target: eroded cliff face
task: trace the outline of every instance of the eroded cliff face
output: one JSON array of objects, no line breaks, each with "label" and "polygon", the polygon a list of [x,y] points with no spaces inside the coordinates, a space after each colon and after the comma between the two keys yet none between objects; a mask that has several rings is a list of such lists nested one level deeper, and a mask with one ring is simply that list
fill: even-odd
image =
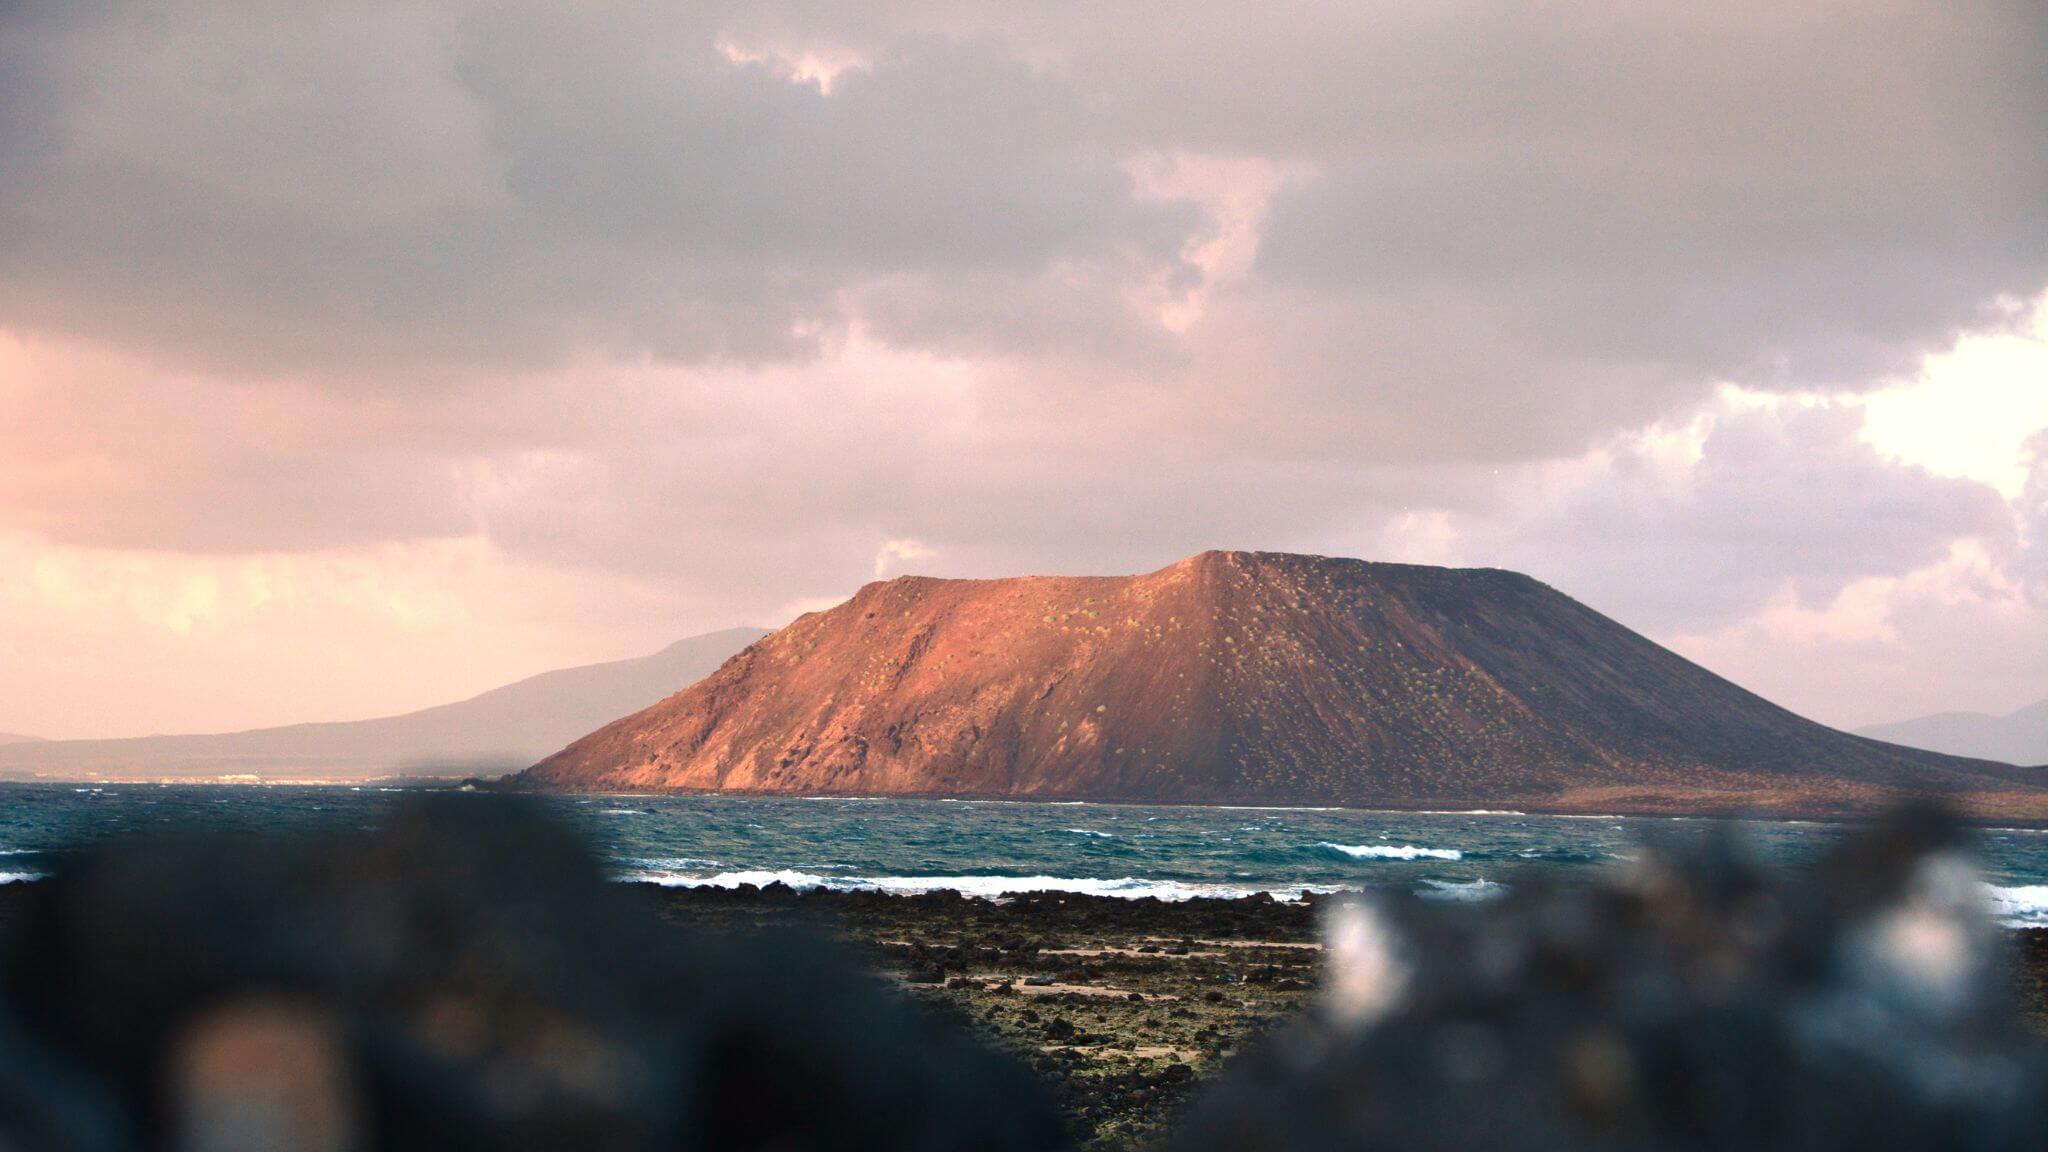
[{"label": "eroded cliff face", "polygon": [[1144,576],[964,581],[910,577],[869,585],[844,605],[800,618],[670,699],[594,732],[515,779],[521,787],[575,790],[707,790],[1413,806],[1436,804],[1647,811],[1753,808],[1822,813],[1855,811],[1912,788],[1974,793],[1973,805],[2048,809],[2027,771],[1878,744],[1811,723],[1731,684],[1526,576],[1496,569],[1461,570],[1280,554],[1208,552]]}]

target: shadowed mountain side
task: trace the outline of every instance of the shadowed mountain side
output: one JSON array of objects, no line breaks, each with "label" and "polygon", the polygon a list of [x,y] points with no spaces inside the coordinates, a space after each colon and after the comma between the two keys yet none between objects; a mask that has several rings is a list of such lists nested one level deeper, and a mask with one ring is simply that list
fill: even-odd
[{"label": "shadowed mountain side", "polygon": [[1875,739],[1951,754],[2027,764],[2048,764],[2048,698],[2004,716],[1970,712],[1948,712],[1858,729],[1858,734]]},{"label": "shadowed mountain side", "polygon": [[845,605],[801,618],[682,693],[593,733],[514,779],[515,786],[572,790],[688,790],[1033,797],[1177,802],[1496,807],[1602,812],[1693,812],[1743,809],[1822,815],[1861,813],[1907,790],[1946,790],[1978,814],[2048,818],[2048,797],[2029,770],[1905,749],[1829,730],[1767,702],[1524,575],[1276,554],[1209,552],[1144,576],[963,581],[908,577],[867,586]]},{"label": "shadowed mountain side", "polygon": [[548,672],[454,703],[394,717],[347,722],[305,724],[224,734],[154,736],[130,739],[53,741],[0,747],[0,776],[150,778],[259,773],[266,777],[299,776],[360,778],[396,775],[458,775],[514,768],[621,714],[649,704],[706,675],[747,644],[767,634],[761,629],[735,628],[682,640],[650,656]]}]

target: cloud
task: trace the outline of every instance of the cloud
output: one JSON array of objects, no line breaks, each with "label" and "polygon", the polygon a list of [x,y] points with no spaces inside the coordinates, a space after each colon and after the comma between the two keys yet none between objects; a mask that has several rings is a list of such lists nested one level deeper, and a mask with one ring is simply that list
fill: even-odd
[{"label": "cloud", "polygon": [[2048,605],[2048,426],[2029,437],[2023,455],[2027,463],[2027,478],[2016,500],[2020,529],[2029,561],[2022,564],[2022,572],[2031,583],[2037,600]]},{"label": "cloud", "polygon": [[2048,678],[2048,618],[2038,586],[2030,591],[1973,542],[1963,541],[1939,561],[1899,577],[1871,577],[1848,585],[1833,600],[1816,603],[1801,600],[1787,589],[1755,614],[1703,631],[1664,637],[1679,651],[1771,699],[1844,728],[1957,709],[2004,713],[2038,702]]},{"label": "cloud", "polygon": [[2031,302],[2008,301],[2009,322],[1965,335],[1950,349],[1931,357],[1915,377],[1898,382],[1865,396],[1864,438],[1888,457],[1944,475],[1968,477],[1990,485],[2010,499],[2018,498],[2029,480],[2029,438],[2048,426],[2048,292]]},{"label": "cloud", "polygon": [[[2048,583],[2036,583],[2048,539],[2026,524],[2040,509],[2023,494],[2012,502],[1983,479],[1940,475],[1882,453],[1870,442],[1870,406],[1857,396],[1777,396],[1729,387],[1704,406],[1612,438],[1584,455],[1511,470],[1484,500],[1460,509],[1418,509],[1388,518],[1349,538],[1352,549],[1416,562],[1491,565],[1522,569],[1765,695],[1831,722],[1849,725],[1957,707],[1956,684],[1970,683],[1976,699],[2016,707],[2036,700],[2048,683]],[[1912,387],[1940,386],[1954,363],[1937,359],[1940,371]]]},{"label": "cloud", "polygon": [[360,5],[309,11],[297,5],[215,5],[199,0],[160,11],[92,3],[3,17],[10,56],[29,60],[5,93],[25,109],[0,196],[0,306],[7,320],[142,344],[192,362],[240,370],[321,369],[341,378],[420,366],[545,364],[591,346],[678,360],[803,356],[815,331],[844,321],[838,292],[895,271],[1029,276],[1063,258],[1143,251],[1170,262],[1192,217],[1182,206],[1135,201],[1121,158],[1088,133],[1085,96],[988,47],[943,39],[903,39],[866,69],[839,74],[830,94],[729,55],[715,7],[656,10],[622,5],[563,13],[548,6]]},{"label": "cloud", "polygon": [[[1202,248],[1245,218],[1245,206],[1163,196],[1132,165],[1301,173],[1274,191],[1257,265],[1274,287],[1303,286],[1391,326],[1444,313],[1528,361],[1645,363],[1709,374],[1846,379],[1930,347],[1999,292],[2033,292],[2041,285],[2048,163],[2020,143],[2048,114],[2048,90],[2029,54],[2044,32],[2038,5],[1762,5],[1652,11],[1620,3],[1541,11],[1467,3],[1339,13],[1312,4],[1170,21],[1145,5],[1020,13],[1007,6],[910,6],[849,16],[806,5],[581,6],[573,17],[547,5],[245,5],[186,0],[153,9],[108,4],[14,5],[5,20],[8,172],[0,183],[0,302],[7,320],[142,344],[215,365],[343,372],[434,362],[543,362],[594,346],[669,359],[803,357],[875,282],[912,276],[935,290],[897,326],[904,331],[1000,328],[1009,290],[1079,266],[1137,288],[1164,276],[1197,277]],[[1117,330],[1146,318],[1111,306],[1078,326]],[[1463,375],[1457,385],[1512,390],[1512,381]]]},{"label": "cloud", "polygon": [[[1726,637],[1752,660],[1808,625],[1838,650],[1857,629],[1932,660],[1940,611],[1979,612],[1915,573],[2000,583],[2043,581],[2039,352],[2048,278],[2048,78],[2036,61],[2048,16],[2036,3],[1523,7],[1480,4],[1184,10],[1152,5],[499,4],[30,3],[0,6],[0,527],[15,588],[49,555],[159,601],[161,573],[311,558],[412,572],[421,554],[469,555],[485,611],[435,632],[478,663],[428,662],[451,688],[488,680],[485,653],[626,655],[695,628],[776,620],[911,559],[944,575],[1140,570],[1213,545],[1382,554],[1524,567],[1663,637]],[[230,613],[271,656],[205,666],[277,682],[307,623]],[[1931,686],[1957,695],[2025,679],[2017,658]],[[585,623],[573,642],[554,631],[544,599],[495,591],[529,579]],[[1985,596],[2012,637],[2039,599]],[[1811,678],[1869,685],[1845,662]],[[337,609],[335,628],[394,637]]]},{"label": "cloud", "polygon": [[[460,698],[547,669],[650,652],[672,638],[728,621],[723,606],[707,605],[677,586],[533,563],[474,538],[318,552],[206,555],[59,546],[0,531],[0,720],[53,738],[201,731],[392,714]],[[648,625],[673,621],[675,633]]]},{"label": "cloud", "polygon": [[1661,469],[1655,437],[1618,444],[1509,524],[1496,548],[1560,579],[1600,589],[1603,601],[1659,630],[1688,629],[1755,611],[1783,589],[1801,603],[1827,603],[1860,578],[1903,575],[1939,561],[1959,538],[1985,539],[2007,547],[2012,539],[2010,512],[1997,493],[1980,484],[1889,465],[1859,437],[1864,415],[1855,405],[1797,402],[1749,404],[1737,393],[1712,410],[1696,461],[1674,474]]},{"label": "cloud", "polygon": [[935,550],[917,540],[905,538],[893,538],[885,541],[877,551],[874,568],[874,577],[879,580],[888,575],[892,567],[902,563],[936,559],[940,554]]},{"label": "cloud", "polygon": [[1321,181],[1291,187],[1276,202],[1262,265],[1273,277],[1412,301],[1438,289],[1464,301],[1532,353],[1660,363],[1715,377],[1853,385],[1881,371],[1906,367],[1999,292],[2037,291],[2048,166],[2022,126],[2048,110],[2048,87],[2014,80],[2042,40],[2045,18],[2037,5],[1877,5],[1745,5],[1653,12],[1626,3],[1550,8],[1448,4],[1409,14],[1396,34],[1342,39],[1321,57],[1345,68],[1356,120],[1331,132]]}]

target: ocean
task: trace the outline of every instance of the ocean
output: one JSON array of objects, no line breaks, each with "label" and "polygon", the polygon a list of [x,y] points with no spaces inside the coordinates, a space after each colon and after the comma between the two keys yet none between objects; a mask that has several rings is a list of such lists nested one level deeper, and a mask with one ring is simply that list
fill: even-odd
[{"label": "ocean", "polygon": [[[887,799],[670,796],[572,796],[541,800],[582,833],[618,880],[678,886],[750,884],[914,892],[948,889],[982,897],[1041,890],[1166,899],[1270,893],[1280,898],[1348,889],[1396,889],[1444,900],[1486,899],[1525,877],[1566,875],[1622,866],[1645,846],[1708,835],[1720,822],[1694,819],[1536,816],[1512,812],[1413,813],[1347,809],[1289,809]],[[401,789],[337,786],[62,785],[0,783],[0,883],[31,879],[58,865],[66,852],[106,836],[183,826],[235,829],[284,836],[370,825],[403,794]],[[2048,831],[1991,828],[1977,834],[1989,906],[2009,926],[2048,926]],[[1741,826],[1753,852],[1789,867],[1807,866],[1848,830],[1833,824],[1772,821]]]}]

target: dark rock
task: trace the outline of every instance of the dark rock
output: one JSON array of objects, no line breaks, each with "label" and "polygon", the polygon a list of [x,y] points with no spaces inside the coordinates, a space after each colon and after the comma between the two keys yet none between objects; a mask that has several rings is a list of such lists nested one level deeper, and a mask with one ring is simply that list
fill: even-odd
[{"label": "dark rock", "polygon": [[802,934],[701,938],[656,920],[649,897],[605,880],[580,843],[525,806],[502,796],[445,794],[411,800],[377,833],[295,841],[203,836],[115,844],[78,855],[21,899],[0,971],[0,1146],[11,1149],[290,1148],[466,1149],[1053,1148],[1063,1141],[1053,1112],[1025,1071],[897,995],[820,939]]},{"label": "dark rock", "polygon": [[1934,814],[1912,813],[1855,837],[1815,871],[1786,877],[1760,868],[1725,827],[1700,846],[1647,853],[1628,878],[1590,885],[1519,879],[1502,900],[1462,906],[1396,899],[1331,909],[1325,1010],[1249,1051],[1186,1121],[1176,1146],[1184,1152],[1304,1152],[1325,1149],[1483,1148],[1512,1152],[1699,1150],[1703,1152],[1847,1152],[1874,1148],[2001,1152],[2048,1147],[2048,1052],[2022,1025],[2002,963],[2007,942],[1987,920],[1959,830]]}]

